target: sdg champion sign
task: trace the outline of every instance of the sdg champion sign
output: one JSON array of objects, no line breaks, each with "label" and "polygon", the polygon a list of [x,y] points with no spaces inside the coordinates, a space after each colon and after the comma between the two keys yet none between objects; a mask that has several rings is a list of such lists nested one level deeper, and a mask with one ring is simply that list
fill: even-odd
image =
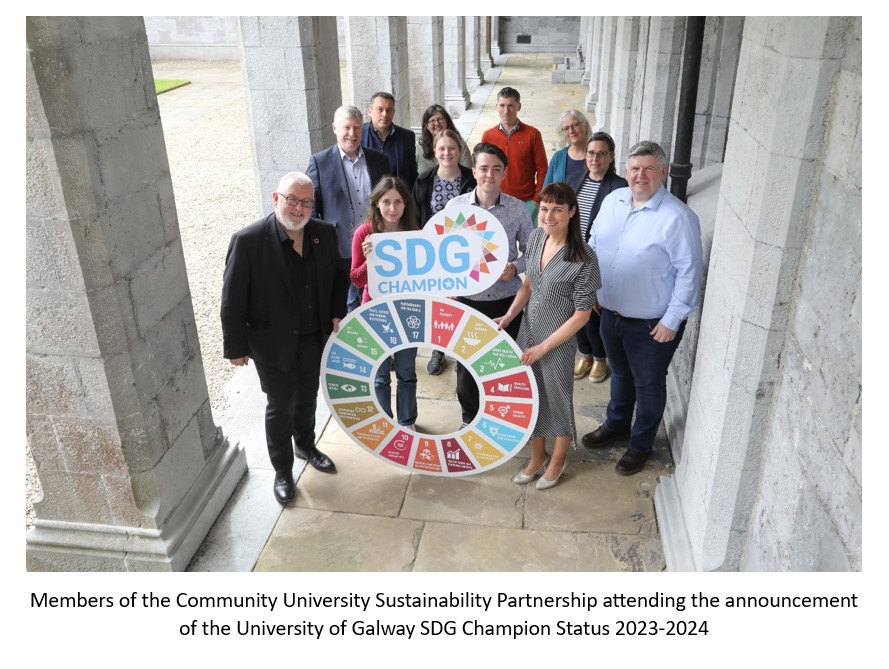
[{"label": "sdg champion sign", "polygon": [[[463,293],[475,294],[501,276],[508,253],[506,235],[497,219],[479,208],[453,208],[438,213],[422,233],[387,233],[373,238],[377,266],[377,297],[344,317],[339,330],[327,342],[322,358],[323,394],[334,419],[357,444],[378,458],[412,472],[441,476],[467,476],[497,467],[516,455],[529,438],[539,410],[537,388],[531,367],[521,364],[521,349],[491,320],[471,307],[443,296]],[[374,380],[380,364],[395,352],[414,346],[442,350],[460,362],[473,375],[480,389],[480,412],[470,424],[456,432],[442,435],[427,435],[400,426],[382,410],[375,397]],[[421,284],[429,292],[417,293],[407,289]],[[380,247],[390,240],[397,242],[388,246]]]},{"label": "sdg champion sign", "polygon": [[472,295],[487,289],[497,281],[504,270],[508,259],[508,240],[502,226],[496,218],[481,208],[469,206],[447,207],[432,217],[422,231],[393,234],[385,233],[370,235],[374,250],[367,260],[369,294],[371,298],[408,293],[420,293],[439,296]]}]

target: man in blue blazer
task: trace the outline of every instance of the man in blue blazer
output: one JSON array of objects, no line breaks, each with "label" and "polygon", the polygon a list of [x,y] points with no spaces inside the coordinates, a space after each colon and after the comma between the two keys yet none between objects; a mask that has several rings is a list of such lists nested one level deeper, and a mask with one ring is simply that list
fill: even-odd
[{"label": "man in blue blazer", "polygon": [[[354,230],[367,219],[370,192],[379,180],[391,171],[385,155],[375,150],[362,148],[360,140],[363,116],[360,110],[353,106],[342,106],[336,110],[332,127],[337,140],[335,145],[311,156],[306,172],[314,186],[314,204],[312,215],[329,223],[335,227],[339,245],[340,265],[348,277],[351,266],[351,247]],[[350,284],[348,295],[349,310],[360,305],[360,292]]]},{"label": "man in blue blazer", "polygon": [[310,218],[313,202],[313,182],[304,174],[293,172],[284,176],[273,194],[274,212],[232,235],[226,259],[221,304],[224,357],[236,366],[247,365],[253,359],[267,402],[265,425],[267,445],[272,466],[275,470],[274,493],[279,502],[286,503],[293,499],[295,491],[292,473],[295,443],[296,454],[321,472],[332,472],[336,468],[330,458],[317,449],[315,441],[315,413],[323,349],[330,334],[338,330],[340,319],[344,317],[348,277],[340,262],[336,231],[325,222]]},{"label": "man in blue blazer", "polygon": [[363,125],[361,146],[383,152],[388,159],[390,168],[389,174],[399,177],[408,184],[408,189],[411,191],[418,175],[416,156],[416,137],[414,131],[393,124],[395,105],[394,95],[380,90],[372,96],[368,111],[371,121]]}]

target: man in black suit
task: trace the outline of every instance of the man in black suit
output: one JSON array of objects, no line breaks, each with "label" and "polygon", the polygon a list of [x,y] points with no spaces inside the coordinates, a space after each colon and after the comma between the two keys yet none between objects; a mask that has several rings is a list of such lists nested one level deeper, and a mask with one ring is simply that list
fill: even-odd
[{"label": "man in black suit", "polygon": [[276,474],[274,485],[275,496],[282,504],[291,501],[296,493],[292,473],[295,453],[321,472],[335,471],[334,463],[315,445],[315,413],[323,348],[329,335],[338,330],[340,319],[344,317],[348,277],[341,264],[336,232],[329,224],[309,217],[313,204],[313,184],[306,174],[293,172],[284,176],[273,194],[274,213],[233,234],[227,254],[221,304],[224,356],[235,366],[244,366],[253,358],[267,402],[265,425],[269,455]]},{"label": "man in black suit", "polygon": [[418,175],[416,156],[416,137],[414,131],[394,125],[395,99],[391,93],[380,91],[372,96],[368,110],[371,121],[363,125],[361,143],[363,147],[380,151],[385,154],[389,162],[390,169],[389,173],[404,180],[411,191]]},{"label": "man in black suit", "polygon": [[[363,116],[360,110],[353,106],[342,106],[336,110],[332,127],[338,143],[311,156],[306,172],[314,185],[314,199],[313,216],[328,222],[335,227],[339,243],[340,263],[347,276],[351,267],[351,246],[354,230],[367,219],[370,192],[379,180],[391,171],[385,155],[375,150],[362,148],[360,140]],[[360,292],[349,283],[348,299],[349,311],[360,305]]]}]

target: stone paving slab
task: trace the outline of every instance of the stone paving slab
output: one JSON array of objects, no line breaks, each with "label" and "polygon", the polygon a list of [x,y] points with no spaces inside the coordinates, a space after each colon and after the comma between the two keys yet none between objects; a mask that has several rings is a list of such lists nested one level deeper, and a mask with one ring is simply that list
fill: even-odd
[{"label": "stone paving slab", "polygon": [[605,533],[656,536],[656,523],[652,498],[656,472],[651,466],[633,477],[618,476],[611,465],[591,462],[570,462],[559,486],[541,492],[532,487],[525,497],[524,520],[526,528],[542,530],[568,530]]},{"label": "stone paving slab", "polygon": [[238,572],[252,571],[270,534],[276,523],[282,507],[271,493],[275,473],[270,470],[254,469],[244,476],[189,566],[187,571]]},{"label": "stone paving slab", "polygon": [[577,535],[577,542],[579,558],[576,567],[577,571],[612,571],[651,572],[664,571],[667,567],[659,539],[655,536],[599,534],[591,533],[582,533]]},{"label": "stone paving slab", "polygon": [[578,559],[578,546],[576,538],[572,533],[563,532],[531,531],[509,528],[458,525],[429,522],[426,526],[421,538],[416,560],[413,567],[413,571],[504,572],[527,571],[575,571]]},{"label": "stone paving slab", "polygon": [[405,471],[381,461],[352,442],[339,428],[335,423],[331,422],[339,431],[339,436],[323,440],[322,450],[334,460],[338,471],[332,474],[320,472],[308,466],[297,482],[297,495],[293,505],[298,507],[352,513],[359,513],[382,517],[397,517],[402,506],[410,475]]},{"label": "stone paving slab", "polygon": [[455,478],[420,475],[412,475],[401,513],[402,517],[447,523],[520,528],[522,524],[522,490],[509,480],[514,472],[510,462],[493,470],[472,476]]},{"label": "stone paving slab", "polygon": [[422,523],[410,520],[306,509],[297,507],[285,509],[254,571],[411,571],[416,549],[423,527]]}]

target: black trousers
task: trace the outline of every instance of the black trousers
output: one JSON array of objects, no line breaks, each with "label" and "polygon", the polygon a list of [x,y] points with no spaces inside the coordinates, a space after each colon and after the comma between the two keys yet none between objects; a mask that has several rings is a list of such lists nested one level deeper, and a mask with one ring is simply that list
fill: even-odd
[{"label": "black trousers", "polygon": [[272,466],[278,472],[291,471],[294,463],[293,443],[302,452],[310,452],[315,444],[315,415],[320,379],[320,367],[323,348],[320,331],[312,334],[300,336],[298,349],[290,368],[285,370],[266,364],[255,362],[262,389],[267,396],[265,423],[267,445]]},{"label": "black trousers", "polygon": [[[474,419],[479,410],[479,394],[478,385],[471,373],[458,363],[456,371],[457,383],[457,396],[461,407],[462,421],[467,424]],[[459,302],[472,307],[490,318],[504,316],[514,300],[514,296],[498,300],[484,301],[478,301],[463,297],[457,298]],[[507,326],[506,332],[513,340],[517,339],[523,315],[523,311]]]}]

